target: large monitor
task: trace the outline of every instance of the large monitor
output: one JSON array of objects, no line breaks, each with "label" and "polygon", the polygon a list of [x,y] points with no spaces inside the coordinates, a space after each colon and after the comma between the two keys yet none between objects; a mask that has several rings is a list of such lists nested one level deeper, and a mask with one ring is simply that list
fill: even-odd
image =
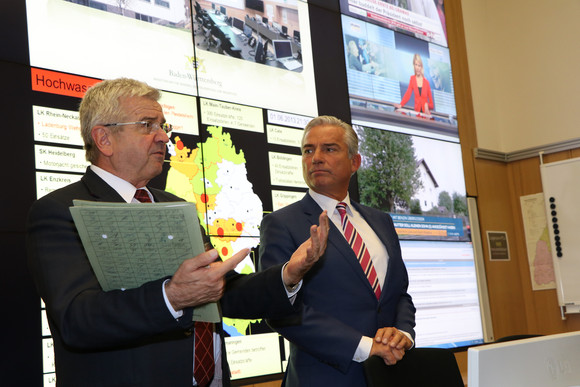
[{"label": "large monitor", "polygon": [[276,58],[277,59],[292,58],[293,56],[291,41],[287,40],[274,40],[273,43],[274,50]]},{"label": "large monitor", "polygon": [[240,19],[234,17],[232,22],[232,26],[235,28],[236,28],[241,31],[244,31],[244,21],[243,21]]},{"label": "large monitor", "polygon": [[469,226],[461,148],[457,143],[356,125],[354,127],[359,137],[359,151],[361,155],[361,165],[357,173],[358,184],[361,203],[390,213],[400,238],[414,240],[471,241]]},{"label": "large monitor", "polygon": [[485,342],[477,282],[476,264],[473,245],[469,242],[417,241],[401,240],[402,255],[409,275],[409,292],[416,308],[416,333],[415,346],[422,347],[454,348],[480,344]]},{"label": "large monitor", "polygon": [[300,31],[298,30],[294,30],[293,35],[294,39],[298,42],[300,42]]},{"label": "large monitor", "polygon": [[450,57],[448,48],[441,46],[367,22],[343,15],[342,21],[348,88],[353,123],[360,124],[458,142],[457,117]]},{"label": "large monitor", "polygon": [[[287,69],[282,69],[274,63],[256,63],[254,57],[255,48],[238,35],[233,34],[231,41],[241,58],[231,56],[231,52],[216,52],[205,35],[201,20],[190,20],[176,4],[168,11],[149,2],[131,2],[124,14],[120,14],[117,7],[111,5],[101,9],[61,0],[27,0],[28,41],[30,64],[34,67],[101,79],[127,76],[145,81],[155,87],[168,91],[245,104],[311,116],[316,115],[316,92],[310,39],[305,39],[300,48],[302,68],[293,72],[293,77],[285,77]],[[299,0],[295,5],[287,5],[287,13],[293,16],[293,25],[309,36],[308,4]],[[271,40],[275,39],[274,32],[248,18],[244,22],[250,25],[255,35],[261,34]],[[142,63],[142,53],[153,44],[158,44],[160,53],[146,63]],[[200,6],[206,13],[206,17],[223,24],[223,19],[211,12],[211,2],[200,2]],[[125,65],[119,66],[105,62],[104,57],[113,57]],[[138,20],[134,17],[138,14],[153,15],[150,21]],[[90,59],[95,49],[100,53],[99,60]],[[222,1],[222,5],[230,14],[234,8]],[[242,20],[246,12],[240,11],[236,16]],[[77,48],[74,53],[64,48],[73,46]],[[74,20],[84,20],[82,29]],[[216,10],[220,9],[220,3],[216,1]],[[89,5],[97,6],[94,1]]]},{"label": "large monitor", "polygon": [[384,26],[392,30],[404,33],[419,39],[435,43],[439,45],[447,47],[447,41],[446,20],[444,6],[444,0],[424,1],[413,0],[407,1],[384,1],[380,2],[374,1],[346,0],[340,0],[341,13]]},{"label": "large monitor", "polygon": [[246,0],[246,8],[254,10],[261,12],[264,12],[264,2],[261,0]]},{"label": "large monitor", "polygon": [[477,227],[478,222],[466,195],[460,145],[454,142],[410,135],[398,132],[354,125],[359,138],[359,151],[361,155],[361,165],[357,172],[359,202],[389,213],[392,219],[400,241],[402,254],[409,276],[409,292],[417,309],[416,316],[416,346],[454,348],[480,344],[491,341],[487,310],[486,291],[480,284],[485,284],[481,268],[481,245],[478,231],[472,232],[472,227]]},{"label": "large monitor", "polygon": [[505,386],[538,386],[563,387],[578,386],[580,382],[580,332],[565,333],[485,345],[468,349],[468,387]]},{"label": "large monitor", "polygon": [[220,12],[222,15],[226,15],[226,8],[224,6],[220,6]]}]

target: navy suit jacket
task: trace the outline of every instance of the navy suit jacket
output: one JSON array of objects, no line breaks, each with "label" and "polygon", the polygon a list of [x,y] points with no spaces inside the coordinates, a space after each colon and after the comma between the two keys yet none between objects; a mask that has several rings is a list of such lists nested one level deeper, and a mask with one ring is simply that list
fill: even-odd
[{"label": "navy suit jacket", "polygon": [[[291,342],[291,351],[285,378],[285,386],[365,386],[363,364],[351,360],[362,336],[373,337],[379,328],[394,326],[409,333],[414,337],[415,309],[408,291],[408,275],[402,259],[398,238],[389,214],[353,202],[351,203],[373,229],[386,248],[389,255],[388,268],[380,300],[376,298],[368,281],[353,251],[337,227],[331,222],[326,251],[319,261],[305,276],[301,292],[304,309],[291,318],[268,320],[271,326]],[[270,214],[263,219],[261,227],[261,239],[259,259],[260,269],[266,269],[278,264],[289,257],[295,249],[309,237],[309,229],[312,224],[317,224],[321,208],[307,193],[302,200]]]},{"label": "navy suit jacket", "polygon": [[[28,263],[39,293],[46,305],[47,315],[54,343],[57,380],[58,386],[170,386],[191,386],[193,374],[193,308],[186,308],[182,317],[177,320],[170,313],[163,298],[162,289],[163,278],[143,284],[140,288],[103,292],[91,268],[69,210],[73,199],[115,202],[123,201],[119,194],[88,168],[81,181],[51,193],[36,201],[31,208],[27,228]],[[281,280],[281,265],[265,274],[238,275],[233,272],[227,277],[225,293],[220,303],[224,315],[235,318],[281,317],[294,311]],[[179,197],[161,190],[149,188],[157,202],[182,201]],[[229,371],[222,346],[224,384],[229,386]],[[218,332],[223,336],[220,324],[216,324]]]}]

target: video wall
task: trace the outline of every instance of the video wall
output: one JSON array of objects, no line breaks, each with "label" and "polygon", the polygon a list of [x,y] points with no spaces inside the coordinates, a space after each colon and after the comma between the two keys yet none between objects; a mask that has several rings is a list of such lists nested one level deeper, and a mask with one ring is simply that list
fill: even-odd
[{"label": "video wall", "polygon": [[451,64],[447,43],[443,0],[399,2],[398,6],[385,2],[362,0],[341,0],[341,16],[345,61],[352,121],[359,135],[362,164],[357,174],[360,202],[391,214],[401,243],[402,254],[410,277],[409,291],[417,308],[416,345],[420,347],[459,347],[483,343],[485,339],[478,288],[474,245],[472,240],[458,132]]},{"label": "video wall", "polygon": [[[39,92],[72,97],[77,103],[59,104],[57,100],[32,105],[37,198],[81,178],[88,164],[85,160],[76,105],[88,87],[101,79],[125,76],[142,80],[162,90],[161,104],[166,118],[174,127],[168,146],[164,172],[151,183],[195,203],[200,221],[223,260],[245,247],[256,248],[259,243],[259,225],[264,214],[293,202],[304,194],[306,187],[302,179],[300,156],[301,130],[317,112],[313,65],[309,34],[308,4],[301,1],[288,2],[200,1],[171,0],[164,6],[128,2],[122,10],[116,1],[89,2],[57,0],[27,1],[27,13],[32,89]],[[224,325],[229,361],[233,380],[282,373],[285,354],[279,335],[271,331],[263,321],[232,320],[225,318]],[[43,349],[45,386],[55,385],[54,362],[51,339],[46,317],[43,311]],[[236,268],[240,272],[255,272],[253,253]],[[256,58],[256,49],[261,49],[262,58]],[[224,38],[232,45],[228,49]]]},{"label": "video wall", "polygon": [[[101,0],[20,0],[25,6],[31,90],[27,98],[31,124],[30,154],[34,156],[33,178],[37,198],[81,178],[86,168],[78,118],[78,102],[88,87],[103,79],[125,76],[142,80],[163,91],[161,102],[166,119],[175,127],[168,145],[164,172],[151,183],[195,203],[200,221],[224,259],[246,246],[254,252],[236,268],[241,272],[253,272],[259,237],[258,226],[264,214],[299,200],[307,189],[302,177],[300,147],[303,126],[315,115],[342,112],[360,134],[363,164],[357,176],[358,188],[351,191],[352,198],[392,214],[411,280],[411,293],[417,306],[417,346],[461,346],[483,342],[468,215],[464,209],[465,191],[450,64],[443,17],[425,2],[407,0],[407,9],[381,1],[340,0],[339,25],[319,25],[316,21],[329,13],[300,0],[165,0],[156,2]],[[252,321],[223,319],[232,378],[243,384],[281,376],[288,353],[287,344],[261,320]],[[420,54],[423,66],[423,91],[429,83],[432,99],[426,98],[427,110],[416,111],[414,94],[404,103],[403,98],[414,75],[414,54]],[[43,311],[41,325],[44,386],[55,386],[53,347],[46,317]],[[330,92],[332,86],[343,84],[348,92],[342,95]],[[336,44],[338,56],[322,55],[323,50]],[[383,162],[396,166],[386,171],[373,168]],[[346,80],[328,75],[346,72]],[[374,182],[379,182],[383,195],[377,195]],[[346,105],[347,109],[320,109]],[[336,29],[336,40],[327,37]],[[449,321],[465,321],[450,327]],[[419,3],[426,5],[420,13]]]}]

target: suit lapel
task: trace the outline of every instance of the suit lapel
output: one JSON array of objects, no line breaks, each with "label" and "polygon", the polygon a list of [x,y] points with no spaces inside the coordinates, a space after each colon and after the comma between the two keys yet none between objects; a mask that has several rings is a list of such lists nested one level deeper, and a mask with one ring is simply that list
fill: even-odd
[{"label": "suit lapel", "polygon": [[[330,228],[328,238],[328,244],[333,246],[338,253],[337,259],[342,259],[352,268],[352,272],[357,275],[364,285],[367,287],[369,294],[375,297],[371,286],[354,252],[344,237],[341,231],[335,226],[333,222],[330,222]],[[303,210],[310,224],[317,224],[319,215],[321,211],[320,207],[310,195],[306,194],[302,201]]]},{"label": "suit lapel", "polygon": [[124,202],[123,198],[109,185],[88,167],[86,172],[81,179],[81,180],[86,186],[89,193],[94,199],[95,201],[116,202]]}]

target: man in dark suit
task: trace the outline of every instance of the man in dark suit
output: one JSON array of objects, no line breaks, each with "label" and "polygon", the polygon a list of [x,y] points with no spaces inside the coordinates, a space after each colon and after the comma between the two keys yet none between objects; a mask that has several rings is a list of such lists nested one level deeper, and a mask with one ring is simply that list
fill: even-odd
[{"label": "man in dark suit", "polygon": [[[303,311],[290,318],[269,320],[270,325],[290,341],[290,355],[285,377],[285,386],[366,386],[362,362],[372,355],[381,356],[388,365],[396,363],[414,343],[415,308],[408,292],[408,275],[402,259],[398,238],[389,215],[350,200],[348,192],[349,180],[361,165],[361,157],[358,153],[358,138],[351,126],[334,117],[322,116],[312,120],[305,128],[302,141],[303,176],[310,189],[303,199],[268,215],[262,220],[259,259],[260,270],[267,270],[290,256],[295,248],[308,239],[307,228],[316,222],[320,212],[327,211],[332,222],[329,232],[327,249],[321,258],[305,276],[301,291],[304,305]],[[337,207],[340,202],[342,207],[346,215],[342,215]],[[352,247],[347,240],[360,241]],[[364,271],[358,256],[365,265]]]},{"label": "man in dark suit", "polygon": [[[324,251],[328,225],[325,218],[321,217],[321,227],[309,227],[312,238],[298,249],[285,266],[277,266],[265,273],[238,275],[231,271],[248,253],[247,248],[222,263],[213,249],[183,262],[173,276],[148,282],[135,289],[121,289],[104,292],[91,268],[69,210],[73,199],[115,202],[133,202],[135,192],[144,187],[144,196],[156,202],[181,201],[178,197],[164,191],[147,187],[148,182],[161,172],[170,130],[158,101],[161,92],[141,82],[128,79],[102,81],[88,90],[80,105],[81,128],[88,160],[92,163],[80,181],[45,196],[33,204],[29,215],[27,241],[30,268],[40,295],[45,302],[48,319],[54,342],[57,382],[58,386],[190,386],[198,384],[193,378],[194,358],[194,324],[192,318],[195,307],[218,300],[225,315],[237,318],[280,317],[295,310],[292,302],[301,278]],[[221,324],[215,324],[214,342],[215,368],[212,386],[229,385],[229,371],[226,360]]]}]

